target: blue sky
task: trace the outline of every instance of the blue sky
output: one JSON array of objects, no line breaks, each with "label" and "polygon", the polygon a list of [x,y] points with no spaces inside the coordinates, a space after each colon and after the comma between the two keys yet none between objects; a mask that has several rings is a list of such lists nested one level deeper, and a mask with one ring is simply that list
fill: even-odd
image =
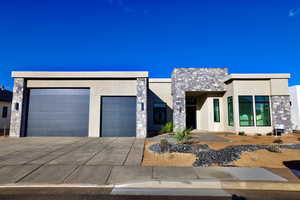
[{"label": "blue sky", "polygon": [[151,77],[169,77],[173,67],[228,67],[231,73],[292,73],[291,85],[300,84],[300,0],[242,0],[238,1],[222,0],[129,0],[86,0],[82,1],[70,0],[0,0],[0,84],[11,88],[12,82],[10,76],[11,70],[64,71],[103,70],[149,70]]}]

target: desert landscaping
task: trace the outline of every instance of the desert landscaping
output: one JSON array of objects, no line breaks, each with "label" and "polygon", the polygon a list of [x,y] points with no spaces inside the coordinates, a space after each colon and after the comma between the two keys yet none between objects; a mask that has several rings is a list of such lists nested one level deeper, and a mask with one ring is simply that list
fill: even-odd
[{"label": "desert landscaping", "polygon": [[[206,167],[217,166],[253,167],[278,168],[286,168],[283,162],[300,160],[300,134],[286,134],[282,136],[264,136],[258,135],[252,136],[242,135],[244,136],[224,133],[211,133],[214,135],[209,138],[208,134],[191,133],[191,139],[183,143],[177,143],[183,149],[175,151],[173,146],[167,153],[160,153],[154,152],[151,148],[158,146],[162,138],[167,139],[169,144],[176,144],[176,141],[168,134],[163,134],[150,139],[145,142],[144,156],[142,164],[144,166],[202,166]],[[206,159],[210,159],[205,152],[206,145],[208,150],[217,153],[211,156],[214,160],[223,159],[227,162],[211,162],[205,163]],[[235,153],[230,151],[241,151],[240,157]],[[202,137],[204,141],[200,141]],[[188,150],[190,146],[192,150]]]}]

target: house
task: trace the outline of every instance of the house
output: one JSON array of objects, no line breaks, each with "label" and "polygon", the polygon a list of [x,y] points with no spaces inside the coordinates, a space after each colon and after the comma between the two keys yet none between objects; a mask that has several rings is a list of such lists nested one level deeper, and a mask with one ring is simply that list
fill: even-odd
[{"label": "house", "polygon": [[7,90],[3,87],[1,87],[0,90],[0,115],[1,113],[0,120],[0,135],[7,135],[9,134],[10,120],[11,108],[12,96],[12,92],[8,90]]},{"label": "house", "polygon": [[264,134],[271,132],[278,126],[283,128],[285,133],[292,132],[289,92],[288,93],[288,80],[291,74],[228,74],[227,68],[175,68],[172,73],[171,78],[148,78],[148,72],[143,71],[113,72],[106,71],[85,72],[11,72],[14,79],[14,89],[10,136],[16,137],[25,136],[83,136],[94,137],[117,136],[135,136],[139,138],[147,137],[151,132],[157,132],[166,122],[173,121],[175,130],[181,130],[185,128],[191,128],[205,131],[218,132],[238,132],[243,131],[249,134],[259,133]]},{"label": "house", "polygon": [[293,130],[300,130],[300,85],[297,85],[289,87],[289,91],[291,103],[291,116],[292,126]]}]

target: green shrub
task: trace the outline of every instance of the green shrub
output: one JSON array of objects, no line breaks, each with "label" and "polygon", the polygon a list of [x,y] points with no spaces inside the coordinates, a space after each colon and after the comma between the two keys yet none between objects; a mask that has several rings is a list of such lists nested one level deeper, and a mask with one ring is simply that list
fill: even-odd
[{"label": "green shrub", "polygon": [[161,127],[160,133],[172,133],[173,131],[173,123],[171,122],[166,123],[162,128]]},{"label": "green shrub", "polygon": [[274,133],[270,132],[265,135],[269,136],[272,136],[273,134]]},{"label": "green shrub", "polygon": [[262,134],[258,133],[257,132],[256,136],[262,136]]},{"label": "green shrub", "polygon": [[237,134],[241,136],[246,136],[245,132],[243,131],[241,131]]},{"label": "green shrub", "polygon": [[267,150],[271,152],[280,153],[282,152],[279,146],[277,145],[272,145],[268,147]]},{"label": "green shrub", "polygon": [[177,130],[173,136],[174,139],[176,139],[176,141],[182,143],[186,142],[193,137],[190,136],[190,133],[192,129],[183,129],[185,130],[178,131]]},{"label": "green shrub", "polygon": [[277,140],[276,138],[273,142],[273,143],[282,144],[283,142],[279,137]]}]

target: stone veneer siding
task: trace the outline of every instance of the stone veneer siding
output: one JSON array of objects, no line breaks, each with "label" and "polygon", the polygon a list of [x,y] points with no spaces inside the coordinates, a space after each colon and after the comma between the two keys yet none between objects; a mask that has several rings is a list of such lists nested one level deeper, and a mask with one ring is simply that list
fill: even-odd
[{"label": "stone veneer siding", "polygon": [[[13,96],[11,114],[10,133],[9,135],[12,137],[19,137],[21,136],[22,120],[23,100],[24,96],[25,82],[24,78],[15,78],[14,81]],[[20,109],[16,110],[16,106],[17,102],[19,104],[19,108]]]},{"label": "stone veneer siding", "polygon": [[136,137],[139,138],[143,138],[147,137],[147,95],[148,83],[148,79],[146,78],[137,78],[137,100],[136,119]]},{"label": "stone veneer siding", "polygon": [[199,91],[207,91],[216,92],[221,91],[219,92],[225,91],[225,85],[222,80],[228,75],[227,68],[175,68],[172,74],[172,85],[173,107],[173,115],[174,129],[175,131],[180,130],[186,128],[186,107],[185,100],[186,92]]},{"label": "stone veneer siding", "polygon": [[285,129],[285,132],[290,133],[288,132],[292,132],[291,113],[290,101],[290,97],[287,95],[277,95],[275,96],[271,96],[272,114],[272,120],[274,128],[275,128],[275,125],[284,125]]}]

